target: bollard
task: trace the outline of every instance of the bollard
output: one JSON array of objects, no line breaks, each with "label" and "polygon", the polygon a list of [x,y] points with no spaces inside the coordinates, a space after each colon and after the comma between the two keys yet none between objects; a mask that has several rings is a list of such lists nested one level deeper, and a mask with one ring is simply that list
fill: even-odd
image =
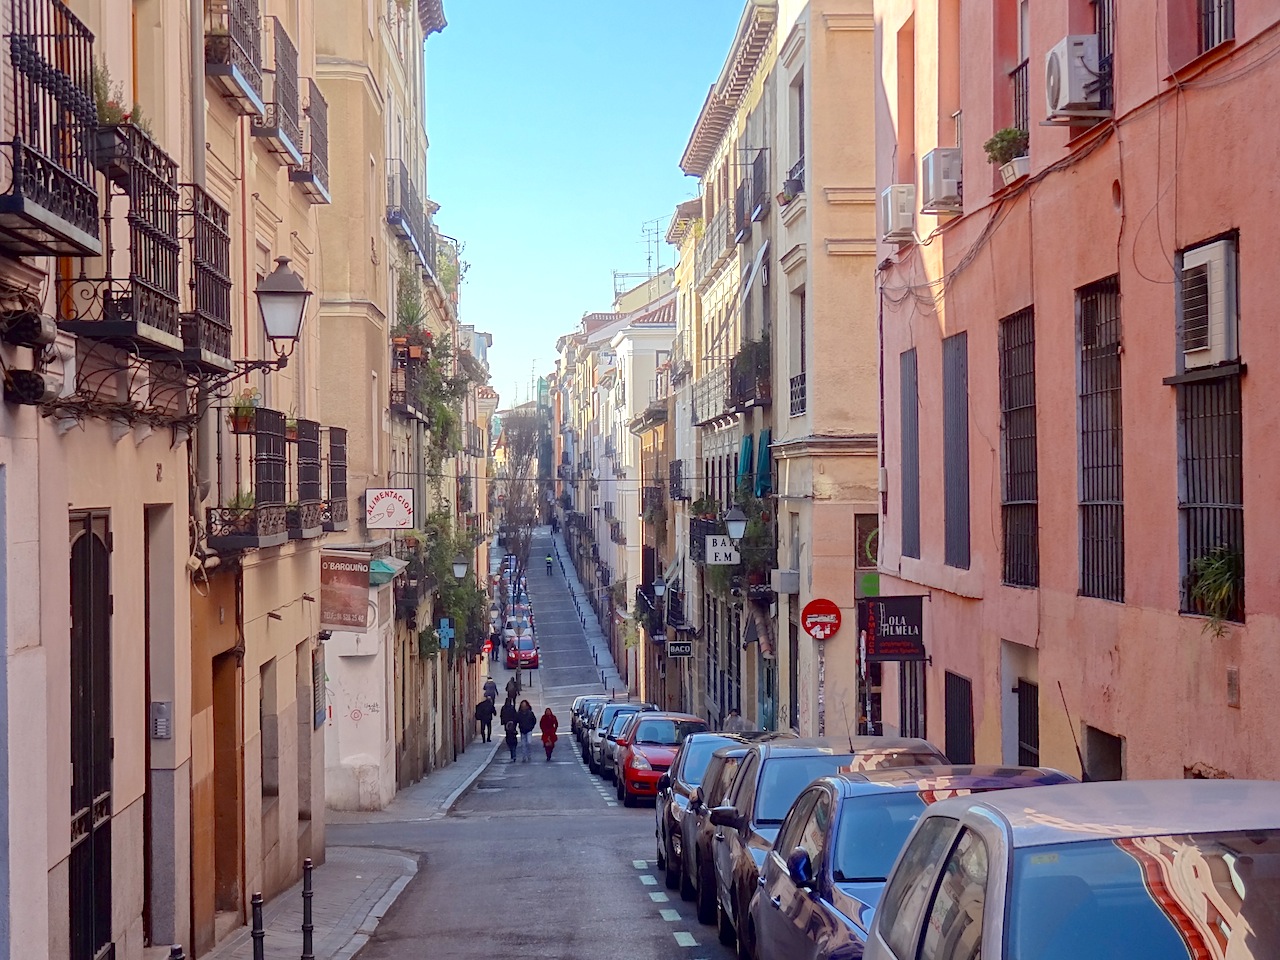
[{"label": "bollard", "polygon": [[252,955],[254,960],[264,960],[264,945],[265,931],[263,927],[263,895],[259,892],[254,892],[251,897],[251,908],[252,912],[251,921]]},{"label": "bollard", "polygon": [[302,925],[303,941],[301,960],[314,960],[313,945],[312,899],[314,895],[312,883],[313,867],[313,862],[311,858],[305,858],[303,869],[303,921]]},{"label": "bollard", "polygon": [[175,944],[170,947],[169,960],[186,960],[182,945],[180,944]]}]

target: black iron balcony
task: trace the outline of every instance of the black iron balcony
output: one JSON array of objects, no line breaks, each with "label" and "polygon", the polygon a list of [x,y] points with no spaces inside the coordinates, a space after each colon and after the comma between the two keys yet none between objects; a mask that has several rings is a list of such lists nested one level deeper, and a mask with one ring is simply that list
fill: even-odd
[{"label": "black iron balcony", "polygon": [[790,416],[799,416],[807,412],[807,382],[806,373],[802,372],[790,378]]},{"label": "black iron balcony", "polygon": [[607,457],[612,457],[616,456],[616,444],[615,437],[611,435],[605,438],[604,449],[604,455]]},{"label": "black iron balcony", "polygon": [[692,413],[694,425],[702,425],[713,421],[725,415],[728,396],[729,374],[729,365],[722,363],[694,382],[692,401]]},{"label": "black iron balcony", "polygon": [[615,519],[610,522],[610,538],[615,544],[622,545],[626,545],[626,540],[624,527],[621,520]]},{"label": "black iron balcony", "polygon": [[752,192],[749,172],[737,185],[734,196],[735,226],[735,243],[742,244],[750,237],[752,224],[750,200]]},{"label": "black iron balcony", "polygon": [[641,488],[641,496],[642,510],[646,516],[662,508],[665,502],[663,495],[663,487],[656,485],[647,485]]},{"label": "black iron balcony", "polygon": [[347,470],[347,457],[346,453],[347,431],[342,428],[330,426],[323,428],[322,432],[327,434],[327,462],[324,466],[327,484],[322,521],[324,530],[330,532],[345,531],[348,527]]},{"label": "black iron balcony", "polygon": [[183,213],[187,217],[190,266],[188,311],[180,316],[185,358],[205,371],[230,371],[235,368],[232,358],[229,213],[198,185],[186,185],[187,194]]},{"label": "black iron balcony", "polygon": [[321,429],[318,422],[300,419],[295,422],[286,420],[286,438],[289,442],[288,485],[290,498],[286,506],[286,523],[290,539],[313,539],[323,532],[325,504],[322,495]]},{"label": "black iron balcony", "polygon": [[771,406],[772,383],[770,342],[768,338],[757,341],[749,341],[743,344],[737,355],[730,362],[728,407],[740,412],[757,407]]},{"label": "black iron balcony", "polygon": [[796,185],[796,193],[804,193],[805,163],[805,158],[802,154],[800,157],[788,172],[787,181]]},{"label": "black iron balcony", "polygon": [[389,398],[393,412],[426,421],[426,414],[419,406],[421,347],[409,344],[397,343],[394,349],[394,364],[392,368]]},{"label": "black iron balcony", "polygon": [[702,236],[697,243],[695,259],[695,281],[698,286],[702,286],[727,259],[727,255],[732,246],[733,235],[730,231],[730,203],[725,203],[707,222]]},{"label": "black iron balcony", "polygon": [[696,517],[690,517],[689,522],[689,553],[690,559],[699,564],[705,564],[706,556],[706,536],[723,535],[723,526],[719,520]]},{"label": "black iron balcony", "polygon": [[313,203],[324,204],[330,203],[328,160],[328,131],[327,104],[314,80],[307,78],[307,104],[304,112],[307,118],[306,131],[306,148],[302,164],[290,169],[290,180],[298,185]]},{"label": "black iron balcony", "polygon": [[120,231],[115,228],[112,202],[103,203],[104,257],[79,262],[78,274],[62,273],[58,281],[58,301],[63,329],[84,337],[112,342],[145,355],[184,355],[179,298],[179,197],[176,163],[139,126],[127,123],[97,127],[96,164],[109,180],[108,192],[118,189],[127,199],[127,250],[116,249]]},{"label": "black iron balcony", "polygon": [[0,178],[6,172],[12,177],[0,201],[0,249],[17,256],[97,256],[101,251],[98,203],[91,153],[96,117],[92,84],[92,34],[60,0],[11,0],[11,30],[8,44],[14,90],[3,129],[10,139],[0,145]]},{"label": "black iron balcony", "polygon": [[224,98],[242,115],[261,116],[265,111],[263,84],[258,0],[206,0],[205,47],[205,75],[217,84]]},{"label": "black iron balcony", "polygon": [[689,499],[689,495],[684,482],[683,470],[684,464],[683,460],[671,460],[668,465],[669,495],[672,501]]},{"label": "black iron balcony", "polygon": [[416,185],[410,177],[408,169],[402,160],[392,159],[388,161],[387,188],[387,220],[395,232],[411,247],[423,266],[435,270],[435,264],[427,258],[430,242],[428,238],[428,222],[423,204]]},{"label": "black iron balcony", "polygon": [[286,517],[287,464],[285,415],[277,411],[256,407],[245,409],[230,407],[219,409],[217,444],[217,506],[207,510],[208,544],[213,549],[231,551],[278,546],[289,539]]},{"label": "black iron balcony", "polygon": [[751,219],[755,221],[761,221],[767,213],[769,206],[769,189],[767,155],[766,151],[762,148],[757,153],[752,162],[751,179],[752,188],[750,201],[751,211]]},{"label": "black iron balcony", "polygon": [[267,94],[268,98],[262,118],[253,120],[252,132],[255,137],[263,138],[269,150],[279,156],[286,165],[301,165],[303,161],[299,101],[298,53],[279,18],[271,17],[266,19],[274,55],[274,70],[269,73],[271,81]]}]

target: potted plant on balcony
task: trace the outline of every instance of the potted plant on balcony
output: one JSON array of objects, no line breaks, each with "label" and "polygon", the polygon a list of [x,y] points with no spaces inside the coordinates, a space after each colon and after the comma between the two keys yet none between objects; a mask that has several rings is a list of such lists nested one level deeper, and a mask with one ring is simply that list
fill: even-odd
[{"label": "potted plant on balcony", "polygon": [[233,433],[249,433],[253,431],[259,396],[257,388],[245,388],[241,393],[232,399],[227,419]]},{"label": "potted plant on balcony", "polygon": [[226,521],[230,532],[234,534],[246,534],[251,530],[255,503],[255,495],[252,490],[244,491],[237,489],[236,493],[227,502],[225,510]]},{"label": "potted plant on balcony", "polygon": [[1027,154],[1029,147],[1029,135],[1027,131],[1016,127],[1008,127],[998,131],[983,145],[990,163],[998,165],[1003,183],[1007,186],[1029,174],[1029,158]]},{"label": "potted plant on balcony", "polygon": [[1205,629],[1220,638],[1225,632],[1227,623],[1239,619],[1243,613],[1244,559],[1240,551],[1221,543],[1191,562],[1188,580],[1188,598],[1193,612],[1210,617]]},{"label": "potted plant on balcony", "polygon": [[128,183],[131,148],[127,128],[131,126],[149,135],[151,130],[137,102],[127,108],[122,84],[113,82],[105,62],[100,61],[91,65],[91,77],[98,123],[94,133],[92,154],[94,165],[111,181],[123,187]]},{"label": "potted plant on balcony", "polygon": [[298,420],[292,408],[285,421],[285,435],[286,441],[295,442],[298,440]]},{"label": "potted plant on balcony", "polygon": [[692,514],[699,519],[708,520],[713,520],[717,518],[718,514],[718,504],[708,496],[704,494],[694,501],[691,506]]}]

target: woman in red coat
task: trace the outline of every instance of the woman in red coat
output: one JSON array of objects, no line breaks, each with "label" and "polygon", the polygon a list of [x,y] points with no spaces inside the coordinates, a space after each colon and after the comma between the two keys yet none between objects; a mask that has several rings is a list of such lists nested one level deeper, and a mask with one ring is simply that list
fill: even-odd
[{"label": "woman in red coat", "polygon": [[548,706],[539,722],[542,742],[546,753],[546,759],[550,762],[557,738],[558,720],[552,711]]}]

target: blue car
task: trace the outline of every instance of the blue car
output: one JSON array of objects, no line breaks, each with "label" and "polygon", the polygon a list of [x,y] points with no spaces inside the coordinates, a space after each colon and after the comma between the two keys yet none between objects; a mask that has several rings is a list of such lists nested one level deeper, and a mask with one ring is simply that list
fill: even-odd
[{"label": "blue car", "polygon": [[841,774],[819,778],[801,793],[791,807],[770,850],[749,909],[758,960],[849,960],[862,957],[873,914],[892,866],[918,819],[930,804],[940,800],[988,791],[1076,782],[1069,775],[1049,768],[939,765]]}]

